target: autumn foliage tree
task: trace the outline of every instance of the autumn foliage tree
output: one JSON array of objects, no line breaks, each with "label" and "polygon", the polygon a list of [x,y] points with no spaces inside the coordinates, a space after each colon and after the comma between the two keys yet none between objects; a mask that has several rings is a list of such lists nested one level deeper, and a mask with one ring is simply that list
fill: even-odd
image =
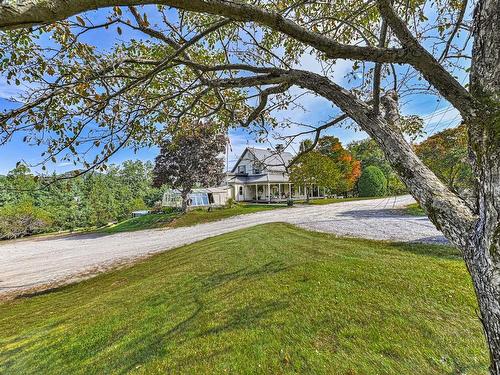
[{"label": "autumn foliage tree", "polygon": [[188,193],[197,185],[208,187],[220,185],[224,179],[224,161],[220,154],[224,152],[227,141],[226,135],[214,127],[212,123],[200,123],[187,125],[170,139],[166,140],[162,143],[160,153],[155,159],[154,176],[154,186],[160,186],[166,184],[172,188],[180,191],[182,199],[182,210],[186,211],[188,204]]},{"label": "autumn foliage tree", "polygon": [[433,172],[454,191],[462,194],[473,187],[473,174],[472,169],[468,161],[467,138],[467,127],[463,124],[457,127],[444,130],[431,136],[419,144],[415,146],[416,153]]},{"label": "autumn foliage tree", "polygon": [[317,147],[317,150],[322,154],[329,157],[335,164],[338,168],[340,172],[340,176],[338,184],[335,190],[338,193],[344,193],[352,190],[361,174],[361,163],[353,157],[349,151],[344,148],[338,138],[331,136],[324,136],[319,139]]}]

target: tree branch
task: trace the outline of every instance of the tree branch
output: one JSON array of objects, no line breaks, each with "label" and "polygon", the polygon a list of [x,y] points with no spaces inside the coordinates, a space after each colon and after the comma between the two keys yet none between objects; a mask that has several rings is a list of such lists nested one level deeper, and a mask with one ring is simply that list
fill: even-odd
[{"label": "tree branch", "polygon": [[448,57],[448,53],[454,38],[458,32],[461,26],[467,8],[468,2],[468,0],[463,0],[461,8],[459,14],[452,32],[439,59],[440,62],[447,58]]},{"label": "tree branch", "polygon": [[[435,175],[416,155],[399,130],[387,122],[381,114],[375,114],[370,105],[361,101],[348,91],[331,81],[326,77],[314,73],[303,71],[293,71],[294,79],[300,87],[308,89],[328,99],[340,108],[344,113],[350,117],[379,144],[391,164],[399,174],[413,195],[427,211],[431,220],[448,238],[452,238],[458,241],[466,241],[476,222],[476,218],[472,211],[463,200],[439,180]],[[464,248],[465,243],[455,243]]]},{"label": "tree branch", "polygon": [[344,120],[348,119],[350,117],[346,114],[342,114],[334,119],[318,127],[314,130],[315,134],[315,137],[311,145],[305,149],[301,151],[285,166],[287,169],[297,163],[301,156],[309,152],[314,150],[319,141],[322,131],[335,125],[339,123]]},{"label": "tree branch", "polygon": [[448,72],[444,68],[418,41],[412,34],[404,21],[399,17],[391,4],[390,0],[377,0],[382,17],[386,20],[391,29],[405,47],[411,51],[412,57],[410,64],[416,68],[424,77],[430,83],[438,90],[440,94],[450,102],[461,114],[464,119],[470,118],[475,113],[475,103],[470,93]]},{"label": "tree branch", "polygon": [[0,30],[13,29],[31,26],[31,25],[48,23],[63,19],[89,10],[116,5],[130,6],[152,4],[162,4],[184,10],[227,17],[233,20],[248,22],[255,22],[280,32],[317,49],[330,58],[340,58],[381,62],[406,63],[410,61],[411,57],[406,49],[369,47],[363,47],[341,44],[330,38],[312,31],[284,17],[279,13],[265,10],[257,6],[219,0],[101,0],[82,0],[69,2],[62,0],[47,1],[43,0],[33,0],[20,3],[6,4],[0,3]]},{"label": "tree branch", "polygon": [[268,88],[262,91],[259,96],[260,100],[258,105],[251,113],[246,121],[243,125],[243,127],[248,127],[251,123],[257,119],[257,118],[267,106],[268,99],[269,95],[275,94],[282,93],[289,89],[291,85],[290,82],[286,82],[279,85]]},{"label": "tree branch", "polygon": [[[381,77],[382,63],[377,62],[374,69],[373,88],[373,108],[375,113],[379,113],[380,101],[380,91]],[[387,34],[387,23],[384,18],[382,21],[379,39],[379,47],[385,47],[386,40]]]}]

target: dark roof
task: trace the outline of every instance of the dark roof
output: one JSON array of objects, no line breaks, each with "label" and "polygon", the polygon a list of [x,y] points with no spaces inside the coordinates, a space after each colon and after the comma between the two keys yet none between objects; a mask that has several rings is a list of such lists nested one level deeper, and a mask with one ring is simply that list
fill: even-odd
[{"label": "dark roof", "polygon": [[248,151],[261,163],[265,166],[268,171],[281,172],[285,172],[286,170],[285,165],[288,165],[293,158],[292,154],[288,152],[277,152],[273,150],[269,149],[263,149],[251,147],[247,147],[238,160],[231,171],[234,172],[241,160]]}]

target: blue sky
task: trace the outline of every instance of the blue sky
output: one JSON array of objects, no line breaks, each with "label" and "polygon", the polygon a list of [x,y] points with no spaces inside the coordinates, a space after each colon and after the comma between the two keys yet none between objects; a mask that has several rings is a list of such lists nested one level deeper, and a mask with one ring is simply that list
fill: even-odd
[{"label": "blue sky", "polygon": [[[419,94],[411,96],[411,102],[405,104],[401,111],[405,114],[417,114],[424,118],[426,133],[429,135],[448,127],[457,125],[460,121],[460,116],[445,100],[437,101],[434,95]],[[286,111],[277,115],[278,119],[288,119],[313,125],[319,125],[335,116],[339,112],[329,102],[321,98],[309,95],[302,98],[301,103],[305,107],[305,111],[300,110]],[[23,160],[29,164],[33,164],[40,160],[40,154],[43,149],[23,143],[20,137],[16,137],[8,144],[0,147],[0,174],[4,174],[13,168],[18,161]],[[230,130],[231,150],[229,154],[229,165],[235,162],[246,146],[267,147],[271,144],[280,143],[273,139],[267,144],[256,143],[254,137],[242,128]],[[159,151],[155,148],[149,149],[145,148],[135,152],[129,149],[121,150],[111,158],[112,163],[120,163],[128,159],[153,160]],[[333,128],[324,133],[340,138],[344,146],[352,141],[362,139],[367,137],[366,133],[355,129]],[[15,105],[9,98],[15,97],[18,92],[19,88],[7,85],[4,78],[0,75],[0,110],[10,109]],[[345,75],[350,69],[351,65],[349,61],[339,60],[336,66],[334,76],[335,81],[340,84],[346,84]],[[110,48],[116,40],[117,36],[114,32],[100,32],[99,37],[99,48]],[[319,71],[320,67],[314,57],[309,54],[305,54],[300,63],[300,68]],[[74,168],[73,164],[65,163],[58,163],[48,166],[49,171],[64,172]],[[94,12],[96,19],[102,17],[102,11]],[[465,77],[461,77],[461,81],[465,81]],[[290,151],[294,151],[295,145]]]}]

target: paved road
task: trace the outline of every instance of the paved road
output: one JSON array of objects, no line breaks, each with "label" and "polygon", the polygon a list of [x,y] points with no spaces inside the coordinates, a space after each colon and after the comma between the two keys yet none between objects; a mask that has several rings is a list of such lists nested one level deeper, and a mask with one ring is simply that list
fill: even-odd
[{"label": "paved road", "polygon": [[126,263],[139,258],[201,240],[205,238],[264,223],[275,222],[288,222],[308,229],[348,236],[385,240],[436,243],[447,242],[444,238],[426,218],[405,215],[395,209],[414,202],[410,196],[347,202],[318,206],[298,206],[291,208],[259,212],[230,218],[216,222],[208,223],[185,228],[148,230],[110,235],[87,234],[53,238],[13,241],[0,244],[0,296],[12,295],[32,290],[38,290],[73,281],[101,272],[122,263]]}]

